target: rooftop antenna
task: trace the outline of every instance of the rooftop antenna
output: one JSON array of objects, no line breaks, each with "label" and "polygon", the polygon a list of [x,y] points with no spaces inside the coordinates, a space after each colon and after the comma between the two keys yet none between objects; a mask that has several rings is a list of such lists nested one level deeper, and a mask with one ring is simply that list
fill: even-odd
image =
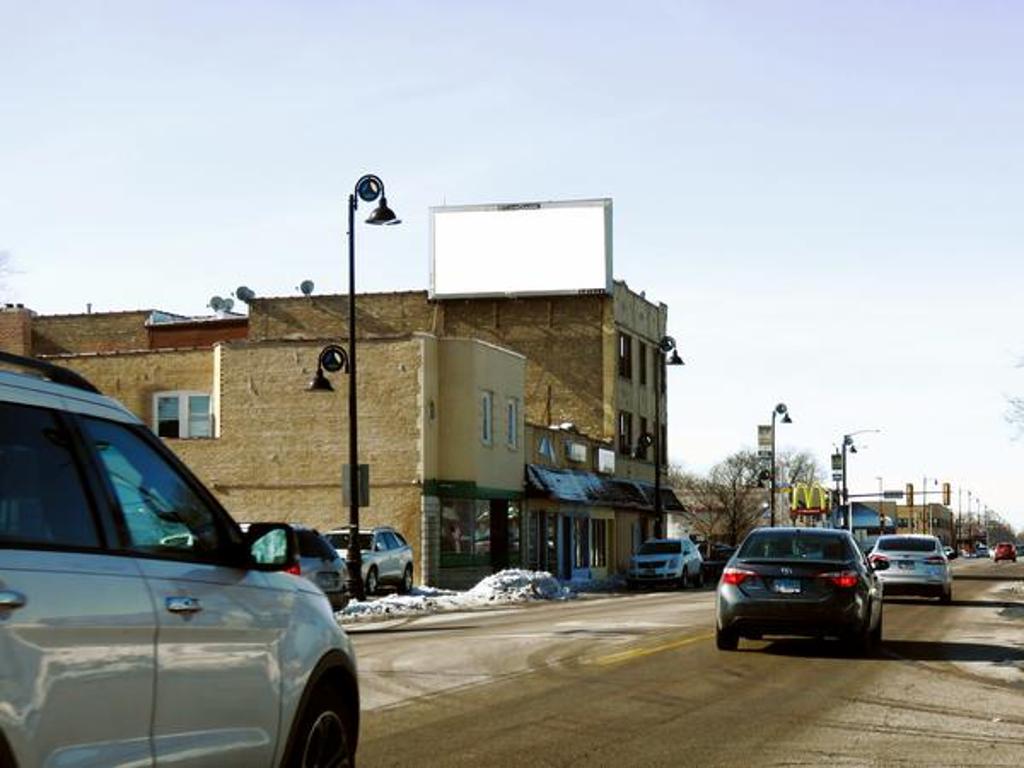
[{"label": "rooftop antenna", "polygon": [[246,303],[250,303],[256,296],[255,291],[244,285],[237,288],[234,294],[236,298]]},{"label": "rooftop antenna", "polygon": [[314,281],[306,279],[308,280],[303,280],[300,284],[299,289],[304,296],[309,296],[313,294],[314,288]]}]

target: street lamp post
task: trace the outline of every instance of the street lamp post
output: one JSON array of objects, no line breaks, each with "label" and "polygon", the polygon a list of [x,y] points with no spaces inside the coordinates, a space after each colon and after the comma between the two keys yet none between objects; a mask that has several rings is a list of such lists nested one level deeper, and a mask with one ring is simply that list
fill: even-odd
[{"label": "street lamp post", "polygon": [[847,529],[852,535],[853,529],[853,520],[852,509],[849,504],[849,498],[847,480],[847,452],[853,453],[857,453],[857,449],[853,439],[853,437],[859,434],[872,433],[880,433],[881,429],[864,429],[844,434],[842,440],[842,462],[841,467],[842,481],[841,492],[843,509],[847,519]]},{"label": "street lamp post", "polygon": [[788,412],[786,404],[779,402],[772,411],[771,419],[770,494],[769,504],[770,512],[770,527],[776,527],[776,442],[775,431],[776,417],[781,414],[782,418],[781,423],[786,424],[791,424],[792,420]]},{"label": "street lamp post", "polygon": [[[685,364],[678,352],[675,340],[669,336],[665,336],[659,341],[655,356],[654,391],[655,419],[654,434],[647,433],[639,437],[638,444],[644,448],[654,446],[655,478],[654,496],[655,528],[654,534],[656,538],[662,537],[663,519],[663,508],[661,490],[661,470],[664,448],[661,436],[661,400],[662,388],[665,384],[665,373],[662,366],[681,366]],[[666,358],[671,353],[670,357]]]},{"label": "street lamp post", "polygon": [[345,371],[348,375],[349,465],[349,541],[346,556],[348,593],[359,600],[366,599],[361,574],[361,552],[359,538],[359,507],[361,494],[358,454],[358,410],[357,405],[355,245],[355,214],[360,200],[366,203],[380,202],[365,222],[372,225],[397,225],[401,221],[388,206],[382,180],[372,173],[360,177],[348,199],[348,266],[349,270],[348,347],[347,352],[337,345],[329,345],[320,352],[316,376],[307,388],[312,391],[329,391],[333,389],[323,372]]}]

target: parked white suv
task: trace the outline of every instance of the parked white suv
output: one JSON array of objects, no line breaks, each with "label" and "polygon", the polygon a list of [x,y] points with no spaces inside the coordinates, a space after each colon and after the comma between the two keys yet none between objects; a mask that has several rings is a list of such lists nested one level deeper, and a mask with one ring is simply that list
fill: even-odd
[{"label": "parked white suv", "polygon": [[[381,526],[368,530],[363,528],[359,533],[359,538],[362,578],[367,596],[377,594],[382,585],[395,586],[401,595],[408,593],[413,587],[413,552],[411,547],[397,530],[388,526]],[[323,535],[337,551],[342,560],[346,560],[349,546],[349,531],[345,529],[335,529]]]},{"label": "parked white suv", "polygon": [[309,581],[283,572],[297,560],[295,532],[285,524],[255,523],[245,534],[180,461],[136,417],[68,370],[0,352],[0,365],[33,370],[37,375],[0,371],[0,766],[18,768],[62,765],[95,768],[160,765],[200,768],[267,766],[346,766],[354,763],[359,729],[359,696],[354,654],[322,591]]},{"label": "parked white suv", "polygon": [[682,539],[650,539],[642,544],[636,554],[632,556],[627,575],[627,586],[632,589],[644,584],[668,584],[682,587],[691,586],[698,587],[703,586],[703,560],[695,544],[687,538]]}]

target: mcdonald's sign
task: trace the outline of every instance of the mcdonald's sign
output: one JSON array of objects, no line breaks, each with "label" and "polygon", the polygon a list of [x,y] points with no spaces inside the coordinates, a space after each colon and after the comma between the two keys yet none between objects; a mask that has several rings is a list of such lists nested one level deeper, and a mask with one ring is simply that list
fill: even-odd
[{"label": "mcdonald's sign", "polygon": [[831,507],[831,497],[830,490],[816,483],[805,484],[801,483],[791,487],[791,514],[820,514],[827,513]]}]

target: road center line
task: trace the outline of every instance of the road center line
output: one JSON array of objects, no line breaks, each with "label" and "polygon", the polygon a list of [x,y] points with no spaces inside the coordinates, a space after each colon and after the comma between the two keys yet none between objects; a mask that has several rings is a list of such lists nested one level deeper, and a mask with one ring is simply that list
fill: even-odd
[{"label": "road center line", "polygon": [[708,640],[713,637],[713,633],[706,633],[698,635],[685,637],[680,639],[654,646],[640,647],[596,658],[592,663],[603,666],[610,665],[678,648],[701,641]]}]

